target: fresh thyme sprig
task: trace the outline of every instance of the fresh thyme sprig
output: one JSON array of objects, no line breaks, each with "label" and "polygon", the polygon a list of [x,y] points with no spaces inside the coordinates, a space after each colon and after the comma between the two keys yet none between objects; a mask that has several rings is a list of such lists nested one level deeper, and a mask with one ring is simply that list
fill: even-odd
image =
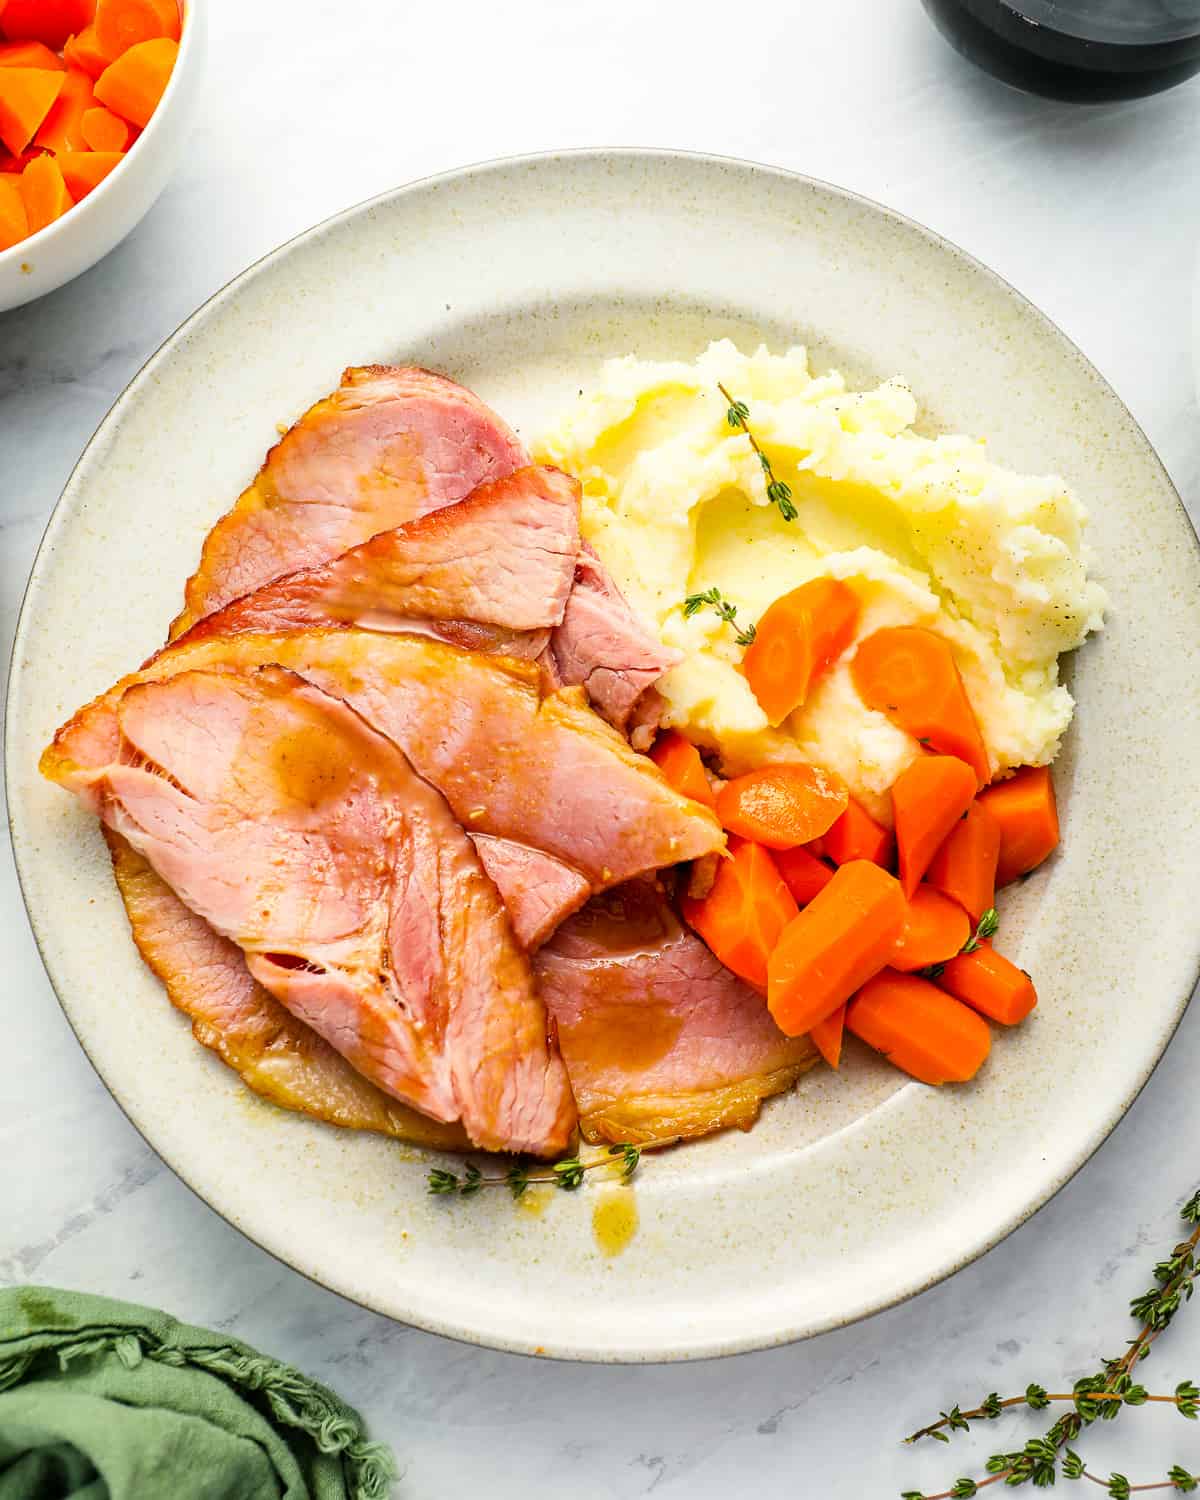
[{"label": "fresh thyme sprig", "polygon": [[684,600],[683,614],[685,618],[690,618],[704,608],[711,606],[722,620],[735,629],[735,641],[742,646],[750,646],[756,638],[756,627],[753,623],[743,628],[737,624],[737,606],[724,599],[718,587],[713,587],[703,592],[689,596]]},{"label": "fresh thyme sprig", "polygon": [[[983,940],[992,938],[998,930],[999,923],[997,909],[992,906],[983,913],[974,931],[959,951],[959,956],[966,955],[975,952]],[[940,977],[946,967],[945,962],[940,962],[927,966],[918,971],[921,977],[934,980]]]},{"label": "fresh thyme sprig", "polygon": [[565,1191],[573,1191],[581,1185],[586,1173],[601,1166],[617,1166],[616,1158],[620,1158],[620,1178],[625,1181],[631,1180],[639,1168],[642,1153],[677,1144],[677,1137],[639,1144],[620,1143],[609,1146],[601,1153],[585,1160],[578,1154],[561,1159],[540,1170],[518,1159],[503,1175],[485,1176],[475,1164],[468,1164],[462,1175],[440,1168],[433,1168],[428,1175],[428,1192],[432,1195],[468,1198],[487,1187],[507,1186],[514,1200],[519,1200],[531,1185],[545,1183]]},{"label": "fresh thyme sprig", "polygon": [[1131,1302],[1130,1311],[1142,1326],[1121,1357],[1103,1360],[1101,1371],[1076,1381],[1070,1393],[1052,1393],[1034,1382],[1020,1395],[1002,1399],[993,1391],[978,1406],[965,1411],[957,1404],[904,1440],[910,1444],[927,1437],[946,1443],[954,1431],[968,1431],[973,1420],[997,1420],[1005,1409],[1022,1406],[1039,1411],[1056,1402],[1070,1403],[1073,1409],[1059,1417],[1042,1437],[1030,1439],[1020,1450],[995,1454],[985,1462],[986,1478],[960,1477],[949,1489],[930,1496],[919,1490],[903,1491],[901,1500],[968,1500],[990,1485],[1052,1487],[1059,1473],[1068,1480],[1087,1480],[1106,1491],[1113,1500],[1128,1500],[1133,1493],[1166,1490],[1188,1494],[1200,1490],[1200,1474],[1175,1464],[1164,1480],[1134,1485],[1119,1471],[1105,1477],[1088,1470],[1082,1457],[1069,1446],[1094,1421],[1115,1419],[1124,1408],[1159,1403],[1173,1406],[1183,1417],[1195,1421],[1200,1414],[1200,1387],[1186,1379],[1170,1394],[1150,1394],[1131,1374],[1193,1293],[1200,1270],[1200,1190],[1181,1208],[1181,1217],[1195,1228],[1154,1270],[1155,1286]]},{"label": "fresh thyme sprig", "polygon": [[789,522],[795,519],[798,513],[793,501],[791,488],[784,482],[777,479],[773,471],[770,461],[762,450],[749,426],[749,407],[745,402],[734,399],[724,384],[718,382],[718,388],[728,403],[726,418],[728,425],[743,432],[760,463],[766,483],[766,493],[769,501],[776,506],[782,518]]}]

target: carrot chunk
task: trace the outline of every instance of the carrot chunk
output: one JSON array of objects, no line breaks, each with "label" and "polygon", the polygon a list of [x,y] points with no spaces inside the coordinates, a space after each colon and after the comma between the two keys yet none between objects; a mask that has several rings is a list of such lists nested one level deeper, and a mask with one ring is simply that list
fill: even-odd
[{"label": "carrot chunk", "polygon": [[674,790],[715,809],[716,798],[708,779],[701,756],[695,746],[676,730],[667,730],[659,735],[650,753],[651,758]]},{"label": "carrot chunk", "polygon": [[833,878],[834,872],[830,867],[806,848],[796,847],[792,849],[777,851],[774,856],[775,864],[799,907],[804,907],[815,898]]},{"label": "carrot chunk", "polygon": [[25,238],[29,231],[24,201],[16,181],[12,176],[0,176],[0,251],[6,250]]},{"label": "carrot chunk", "polygon": [[95,106],[84,111],[79,124],[86,148],[97,151],[123,152],[129,144],[130,128],[126,122],[103,106]]},{"label": "carrot chunk", "polygon": [[918,627],[894,627],[878,631],[860,643],[850,667],[859,695],[867,706],[885,714],[892,722],[939,753],[956,756],[971,766],[980,785],[988,781],[989,767],[986,749],[949,643],[934,632]]},{"label": "carrot chunk", "polygon": [[814,1027],[810,1034],[812,1041],[828,1065],[835,1070],[839,1070],[844,1034],[847,1006],[842,1004],[833,1013]]},{"label": "carrot chunk", "polygon": [[866,859],[885,867],[891,863],[894,851],[894,836],[890,831],[876,822],[852,797],[845,811],[823,837],[821,849],[824,855],[840,865],[855,859]]},{"label": "carrot chunk", "polygon": [[133,124],[143,127],[147,124],[168,83],[178,51],[178,43],[166,37],[141,42],[129,48],[107,67],[95,84],[96,97],[103,104]]},{"label": "carrot chunk", "polygon": [[888,964],[898,971],[909,972],[947,961],[958,954],[971,935],[971,924],[966,912],[956,901],[927,885],[920,885],[910,900],[906,925],[891,954]]},{"label": "carrot chunk", "polygon": [[66,65],[60,57],[43,43],[36,41],[11,42],[0,45],[0,67],[12,66],[56,70],[62,71]]},{"label": "carrot chunk", "polygon": [[90,0],[8,0],[3,9],[3,34],[11,41],[39,41],[53,51],[60,51],[70,36],[88,23],[91,9]]},{"label": "carrot chunk", "polygon": [[180,37],[180,14],[176,0],[97,0],[93,25],[98,46],[108,58],[114,60],[132,46],[157,38],[168,38],[177,42]]},{"label": "carrot chunk", "polygon": [[1002,886],[1040,865],[1059,843],[1059,824],[1053,782],[1049,766],[1031,766],[1019,769],[1010,779],[993,785],[980,794],[980,801],[1000,826],[1000,846],[996,880]]},{"label": "carrot chunk", "polygon": [[63,50],[63,57],[67,65],[81,67],[94,80],[99,78],[112,60],[101,51],[96,36],[94,26],[88,25],[68,40]]},{"label": "carrot chunk", "polygon": [[78,201],[94,189],[123,159],[125,153],[115,152],[84,151],[63,153],[56,157],[71,196]]},{"label": "carrot chunk", "polygon": [[806,701],[814,681],[849,647],[861,612],[860,598],[852,586],[838,579],[816,578],[775,601],[758,622],[755,638],[743,658],[743,673],[770,723],[775,726]]},{"label": "carrot chunk", "polygon": [[811,1032],[886,963],[905,922],[907,906],[897,880],[869,861],[853,861],[841,867],[822,891],[789,923],[771,954],[768,966],[768,1006],[781,1030],[793,1036]]},{"label": "carrot chunk", "polygon": [[885,969],[863,986],[847,1008],[846,1028],[915,1079],[931,1085],[968,1081],[975,1076],[989,1054],[991,1039],[989,1028],[979,1015],[931,983],[916,976]]},{"label": "carrot chunk", "polygon": [[54,221],[73,206],[73,201],[56,160],[51,154],[45,154],[38,157],[28,164],[17,181],[25,206],[30,234],[34,234]]},{"label": "carrot chunk", "polygon": [[848,805],[848,792],[840,776],[801,762],[764,767],[727,782],[716,796],[716,812],[726,830],[778,850],[804,844],[826,833]]},{"label": "carrot chunk", "polygon": [[82,127],[83,116],[95,103],[90,75],[76,67],[70,67],[65,71],[61,90],[34,137],[34,145],[55,152],[86,150],[88,146]]},{"label": "carrot chunk", "polygon": [[686,898],[680,903],[683,916],[723,964],[762,992],[767,989],[768,959],[784,930],[798,910],[767,849],[755,843],[739,841],[731,846],[731,857],[720,861],[712,889],[702,900]]},{"label": "carrot chunk", "polygon": [[65,76],[62,71],[45,68],[7,67],[0,70],[0,140],[15,155],[20,155],[29,145],[55,101],[63,85]]},{"label": "carrot chunk", "polygon": [[996,874],[1001,838],[999,825],[985,806],[976,799],[953,828],[932,859],[925,875],[925,880],[961,905],[976,923],[995,902]]},{"label": "carrot chunk", "polygon": [[911,764],[899,775],[892,789],[900,878],[906,895],[911,899],[939,847],[972,803],[976,791],[975,774],[967,763],[951,755],[924,755]]},{"label": "carrot chunk", "polygon": [[1036,989],[1029,975],[998,953],[984,940],[972,953],[959,955],[947,963],[937,982],[945,990],[1001,1024],[1012,1025],[1022,1021],[1037,1005]]}]

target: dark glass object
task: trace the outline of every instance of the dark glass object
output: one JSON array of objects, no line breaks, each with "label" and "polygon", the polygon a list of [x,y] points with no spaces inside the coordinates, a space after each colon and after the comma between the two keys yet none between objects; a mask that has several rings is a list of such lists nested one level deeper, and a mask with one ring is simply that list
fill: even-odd
[{"label": "dark glass object", "polygon": [[926,9],[946,39],[964,56],[1001,79],[1020,88],[1053,97],[1081,101],[1098,101],[1146,95],[1172,86],[1200,71],[1200,0],[923,0]]}]

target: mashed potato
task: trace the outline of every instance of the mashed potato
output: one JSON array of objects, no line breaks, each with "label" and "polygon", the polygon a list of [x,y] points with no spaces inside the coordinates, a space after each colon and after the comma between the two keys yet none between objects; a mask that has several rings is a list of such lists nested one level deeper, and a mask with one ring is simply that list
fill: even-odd
[{"label": "mashed potato", "polygon": [[[740,672],[735,632],[709,609],[685,619],[684,598],[715,586],[738,607],[739,622],[755,622],[778,596],[819,575],[856,580],[864,603],[858,639],[885,625],[921,625],[950,640],[995,771],[1052,760],[1074,709],[1068,690],[1058,682],[1058,656],[1101,627],[1106,594],[1088,575],[1084,507],[1059,478],[1022,476],[992,463],[982,442],[958,435],[927,439],[911,431],[917,412],[912,393],[896,378],[869,392],[850,392],[839,374],[810,375],[805,350],[747,355],[721,340],[693,363],[617,359],[606,364],[598,381],[536,445],[536,458],[573,472],[583,483],[583,529],[635,609],[686,659],[659,684],[668,704],[665,721],[717,752],[728,775],[777,759],[807,759],[839,772],[873,814],[890,822],[888,787],[919,751],[916,741],[860,702],[848,666],[855,646],[821,679],[805,706],[773,730]],[[791,490],[799,516],[787,523],[767,499],[761,467],[744,434],[729,427],[718,381],[750,408],[750,428]]]}]

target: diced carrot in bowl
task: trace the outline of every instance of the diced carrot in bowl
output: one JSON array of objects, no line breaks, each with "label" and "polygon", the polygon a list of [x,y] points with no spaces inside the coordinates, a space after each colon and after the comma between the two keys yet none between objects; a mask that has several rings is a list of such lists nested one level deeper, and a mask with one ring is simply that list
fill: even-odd
[{"label": "diced carrot in bowl", "polygon": [[770,723],[775,726],[804,703],[814,682],[846,650],[853,638],[861,607],[859,596],[850,584],[836,579],[818,577],[776,600],[758,621],[754,640],[744,653],[743,673]]},{"label": "diced carrot in bowl", "polygon": [[167,38],[177,42],[180,37],[180,15],[177,0],[96,0],[93,26],[98,47],[112,60],[133,46],[149,40]]},{"label": "diced carrot in bowl", "polygon": [[905,895],[911,898],[939,848],[973,802],[976,790],[975,773],[966,762],[950,755],[923,755],[909,765],[899,776],[892,789],[892,794],[900,876]]},{"label": "diced carrot in bowl", "polygon": [[34,145],[56,152],[89,150],[82,128],[83,115],[95,104],[91,77],[77,67],[68,67],[65,72],[61,90],[34,137]]},{"label": "diced carrot in bowl", "polygon": [[961,905],[976,923],[994,905],[997,864],[1001,840],[1000,826],[982,802],[976,799],[955,824],[929,864],[925,880]]},{"label": "diced carrot in bowl", "polygon": [[847,1007],[846,1028],[915,1079],[931,1085],[968,1081],[975,1076],[989,1055],[991,1038],[988,1026],[979,1015],[927,980],[887,968],[866,983]]},{"label": "diced carrot in bowl", "polygon": [[909,902],[905,927],[889,958],[889,966],[899,971],[910,972],[945,962],[958,954],[971,935],[971,922],[965,910],[955,901],[928,885],[920,885]]},{"label": "diced carrot in bowl", "polygon": [[88,24],[94,0],[8,0],[3,9],[2,27],[5,37],[11,41],[39,41],[52,50],[57,51],[62,48],[70,36]]},{"label": "diced carrot in bowl", "polygon": [[62,153],[56,158],[69,190],[76,201],[86,196],[124,159],[124,153],[112,152],[86,151],[73,153]]},{"label": "diced carrot in bowl", "polygon": [[61,71],[47,68],[10,67],[0,69],[0,140],[16,156],[26,150],[50,110],[63,86],[65,74]]},{"label": "diced carrot in bowl", "polygon": [[792,1037],[812,1032],[886,963],[906,921],[907,905],[897,879],[869,861],[853,861],[841,867],[828,884],[785,928],[768,962],[768,1006],[780,1029]]},{"label": "diced carrot in bowl", "polygon": [[87,149],[102,152],[123,152],[129,144],[131,129],[127,122],[104,107],[98,105],[84,111],[80,123],[81,132]]},{"label": "diced carrot in bowl", "polygon": [[726,830],[774,849],[784,849],[807,843],[824,834],[848,807],[848,791],[839,776],[806,763],[786,763],[758,769],[726,782],[717,795],[716,812]]},{"label": "diced carrot in bowl", "polygon": [[127,49],[107,67],[95,83],[95,95],[100,102],[129,122],[145,128],[165,89],[177,57],[178,45],[174,40],[164,37],[141,42]]},{"label": "diced carrot in bowl", "polygon": [[866,859],[885,867],[890,864],[894,853],[895,841],[892,832],[875,821],[858,802],[851,798],[845,811],[822,838],[822,853],[839,865],[855,859]]},{"label": "diced carrot in bowl", "polygon": [[1035,1008],[1037,1003],[1036,990],[1031,977],[984,941],[970,953],[958,956],[946,964],[937,981],[941,987],[992,1019],[1004,1025],[1016,1025]]},{"label": "diced carrot in bowl", "polygon": [[774,861],[798,906],[804,907],[816,897],[833,878],[834,870],[821,859],[804,847],[799,847],[775,852]]},{"label": "diced carrot in bowl", "polygon": [[18,180],[21,194],[25,204],[29,234],[34,234],[56,220],[74,204],[55,157],[45,153],[29,163]]},{"label": "diced carrot in bowl", "polygon": [[30,67],[63,71],[66,66],[64,60],[55,52],[39,41],[24,41],[0,44],[0,67]]},{"label": "diced carrot in bowl", "polygon": [[7,249],[26,237],[29,231],[24,201],[14,176],[0,176],[0,251]]},{"label": "diced carrot in bowl", "polygon": [[88,25],[67,41],[63,51],[64,61],[69,65],[78,66],[88,73],[94,80],[99,78],[112,60],[100,48],[93,25]]},{"label": "diced carrot in bowl", "polygon": [[660,734],[650,752],[650,756],[670,786],[682,795],[689,797],[715,809],[716,798],[708,779],[701,756],[695,746],[676,730],[667,730]]},{"label": "diced carrot in bowl", "polygon": [[1022,767],[1008,780],[994,784],[980,794],[980,801],[1000,826],[1000,846],[996,883],[1003,885],[1038,867],[1057,846],[1059,841],[1059,825],[1053,781],[1049,767]]}]

